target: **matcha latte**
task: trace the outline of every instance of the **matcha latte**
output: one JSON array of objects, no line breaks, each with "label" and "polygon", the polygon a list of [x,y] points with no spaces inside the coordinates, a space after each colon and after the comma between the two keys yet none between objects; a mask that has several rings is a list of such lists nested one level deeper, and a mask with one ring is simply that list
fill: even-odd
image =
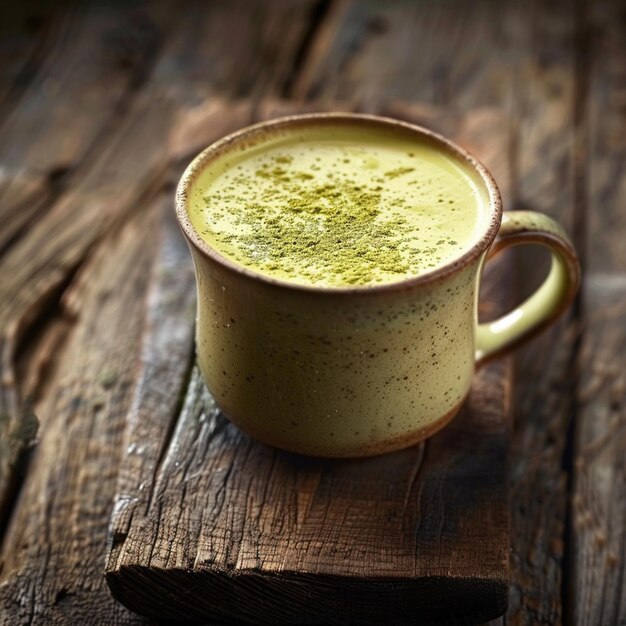
[{"label": "matcha latte", "polygon": [[210,247],[234,262],[259,273],[299,284],[330,287],[363,286],[394,282],[435,270],[457,259],[475,243],[478,231],[484,229],[483,202],[471,175],[461,163],[437,147],[399,134],[339,126],[288,131],[219,156],[198,176],[191,193],[188,212],[193,227]]}]

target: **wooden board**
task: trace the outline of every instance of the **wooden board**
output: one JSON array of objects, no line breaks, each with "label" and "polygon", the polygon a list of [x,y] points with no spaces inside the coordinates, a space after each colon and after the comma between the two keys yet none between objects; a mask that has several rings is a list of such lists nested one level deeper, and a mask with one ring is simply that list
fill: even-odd
[{"label": "wooden board", "polygon": [[594,2],[589,8],[590,23],[603,35],[587,59],[590,65],[588,120],[588,141],[582,147],[589,151],[589,162],[581,182],[590,206],[581,216],[587,231],[586,263],[587,273],[581,310],[584,330],[578,362],[577,422],[573,447],[571,521],[573,544],[570,617],[572,622],[584,626],[599,624],[626,624],[626,581],[624,577],[626,562],[626,244],[626,121],[624,98],[626,91],[626,6],[605,2]]},{"label": "wooden board", "polygon": [[[507,606],[509,534],[506,461],[509,433],[510,362],[504,359],[481,370],[462,414],[432,440],[404,451],[367,460],[321,461],[284,453],[256,442],[231,425],[219,412],[191,360],[193,325],[193,273],[186,248],[171,218],[165,222],[150,289],[140,365],[123,445],[124,451],[110,531],[110,549],[106,577],[114,596],[134,611],[156,618],[169,619],[298,623],[408,623],[412,622],[473,623],[503,614]],[[448,116],[437,110],[398,106],[403,117],[443,130],[453,129],[458,139],[499,171],[506,186],[507,121],[491,110],[460,117]],[[492,315],[506,305],[510,280],[505,262],[490,264],[482,309]],[[265,117],[296,110],[293,106],[264,104],[256,112]],[[227,106],[220,117],[223,124],[230,112]]]}]

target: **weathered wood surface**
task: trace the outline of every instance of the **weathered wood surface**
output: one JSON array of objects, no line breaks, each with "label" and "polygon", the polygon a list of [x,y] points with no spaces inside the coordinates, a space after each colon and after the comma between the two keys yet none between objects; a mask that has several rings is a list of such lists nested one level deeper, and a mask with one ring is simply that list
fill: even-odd
[{"label": "weathered wood surface", "polygon": [[587,165],[588,205],[585,223],[588,233],[586,253],[588,274],[585,286],[582,316],[584,332],[579,359],[579,376],[576,429],[573,444],[573,487],[571,518],[572,548],[571,603],[571,621],[586,626],[597,624],[626,624],[626,579],[624,572],[626,561],[626,243],[626,7],[601,3],[589,6],[589,24],[599,36],[588,59],[589,91]]},{"label": "weathered wood surface", "polygon": [[[188,379],[193,322],[191,265],[180,237],[167,226],[163,258],[152,288],[139,375],[125,439],[126,455],[111,524],[111,553],[106,576],[115,596],[138,613],[169,619],[321,623],[411,623],[417,614],[427,622],[474,623],[499,615],[505,610],[508,587],[508,508],[506,466],[509,426],[510,363],[505,360],[480,371],[464,413],[432,441],[405,451],[369,460],[331,462],[310,460],[273,450],[247,437],[220,414],[195,368]],[[454,120],[460,138],[506,176],[507,142],[501,115],[490,111]],[[484,310],[505,304],[510,280],[502,263],[488,274]],[[264,117],[299,110],[295,107],[265,105],[258,110]],[[430,110],[429,126],[442,130],[451,125],[445,115]],[[422,123],[418,107],[403,107],[404,118]],[[179,397],[185,398],[179,415],[176,411]],[[225,107],[220,119],[229,117]]]},{"label": "weathered wood surface", "polygon": [[[181,163],[211,138],[202,131],[219,123],[219,104],[211,110],[203,103],[206,95],[260,98],[265,92],[325,102],[340,99],[371,111],[400,98],[444,106],[464,116],[477,107],[492,106],[510,116],[511,205],[543,210],[563,220],[586,258],[589,272],[581,305],[568,319],[518,354],[511,462],[512,590],[506,621],[515,624],[624,623],[624,452],[623,321],[624,241],[623,136],[624,15],[619,1],[475,2],[470,12],[461,2],[283,2],[275,12],[258,1],[176,4],[166,2],[121,4],[3,5],[0,25],[0,332],[2,336],[1,445],[33,439],[32,407],[41,421],[40,438],[4,484],[5,517],[12,511],[11,529],[29,519],[56,518],[55,540],[63,536],[63,552],[38,533],[38,547],[11,544],[6,534],[0,558],[0,623],[76,623],[131,623],[135,618],[121,608],[112,610],[101,577],[104,556],[101,544],[110,508],[98,504],[87,523],[93,544],[71,540],[78,528],[62,522],[72,511],[113,497],[115,462],[123,454],[112,445],[121,439],[120,415],[127,413],[132,394],[125,395],[115,416],[100,412],[88,420],[91,430],[69,429],[67,446],[56,449],[45,440],[65,425],[37,408],[49,405],[62,380],[80,380],[82,362],[71,363],[63,357],[80,323],[80,306],[66,311],[64,293],[72,291],[96,250],[123,235],[137,207],[148,218],[156,192],[176,179],[168,162]],[[52,233],[63,224],[47,214],[71,210],[84,176],[94,170],[112,141],[122,148],[138,140],[130,121],[142,104],[153,112],[152,146],[168,135],[168,157],[153,156],[145,170],[138,166],[137,202],[107,208],[95,236],[81,231],[61,247],[68,252],[58,266],[52,257],[19,289],[3,259],[36,259],[46,229],[30,231],[32,221],[44,215]],[[58,495],[77,471],[70,453],[87,445],[99,472],[78,478],[62,506]],[[526,257],[518,274],[523,291],[533,287]],[[241,126],[253,117],[248,105],[235,105]],[[87,564],[79,581],[69,571],[82,558]],[[5,282],[19,298],[20,307],[5,299]],[[132,129],[127,141],[118,132],[124,126]],[[96,350],[111,349],[102,337]],[[55,482],[45,480],[48,472],[60,478]],[[45,449],[49,466],[38,460]],[[126,185],[126,201],[135,193]],[[131,381],[137,381],[139,360]]]},{"label": "weathered wood surface", "polygon": [[[2,588],[1,607],[6,623],[41,623],[69,619],[82,624],[94,617],[95,610],[110,622],[125,612],[103,591],[104,581],[96,574],[102,563],[101,552],[106,540],[106,525],[102,523],[109,509],[116,476],[124,424],[119,416],[126,411],[142,324],[143,296],[152,254],[142,237],[153,232],[154,219],[145,220],[141,214],[129,224],[119,236],[101,245],[64,296],[63,309],[64,316],[79,315],[70,336],[57,359],[59,375],[54,387],[36,408],[42,419],[40,438],[21,497],[23,502],[38,502],[45,493],[45,505],[18,506],[4,540],[3,573],[12,575]],[[66,559],[67,552],[75,554],[73,559]],[[103,341],[109,350],[99,349]]]}]

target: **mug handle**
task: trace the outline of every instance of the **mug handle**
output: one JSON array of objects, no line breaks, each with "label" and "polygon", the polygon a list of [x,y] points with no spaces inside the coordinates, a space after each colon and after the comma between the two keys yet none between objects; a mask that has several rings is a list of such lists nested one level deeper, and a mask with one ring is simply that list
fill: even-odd
[{"label": "mug handle", "polygon": [[572,301],[580,285],[580,268],[575,249],[560,225],[546,215],[532,211],[516,211],[504,212],[500,229],[496,239],[489,252],[488,259],[509,247],[522,244],[539,244],[548,248],[552,255],[551,268],[547,277],[539,288],[525,301],[507,314],[495,320],[477,325],[476,336],[476,350],[475,357],[477,366],[506,353],[540,332],[565,311]]}]

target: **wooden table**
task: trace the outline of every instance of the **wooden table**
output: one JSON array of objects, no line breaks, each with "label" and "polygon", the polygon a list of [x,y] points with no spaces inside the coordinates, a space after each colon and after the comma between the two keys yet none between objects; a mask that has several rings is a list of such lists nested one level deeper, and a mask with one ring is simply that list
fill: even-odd
[{"label": "wooden table", "polygon": [[[510,459],[512,588],[504,624],[626,624],[626,475],[626,13],[620,2],[474,2],[444,2],[236,1],[188,4],[138,1],[129,4],[96,2],[66,7],[40,3],[7,11],[0,21],[0,404],[1,498],[0,623],[148,624],[113,600],[103,578],[108,522],[124,455],[126,420],[131,413],[149,277],[154,270],[156,238],[180,168],[205,141],[203,128],[219,129],[221,109],[229,107],[231,124],[245,125],[250,119],[250,101],[261,108],[282,99],[310,103],[312,109],[344,105],[366,111],[390,110],[401,116],[404,103],[421,102],[463,117],[498,113],[508,145],[510,206],[544,211],[564,223],[579,250],[585,273],[584,289],[566,319],[516,355],[515,420]],[[542,267],[530,254],[516,256],[519,296],[539,282]]]}]

